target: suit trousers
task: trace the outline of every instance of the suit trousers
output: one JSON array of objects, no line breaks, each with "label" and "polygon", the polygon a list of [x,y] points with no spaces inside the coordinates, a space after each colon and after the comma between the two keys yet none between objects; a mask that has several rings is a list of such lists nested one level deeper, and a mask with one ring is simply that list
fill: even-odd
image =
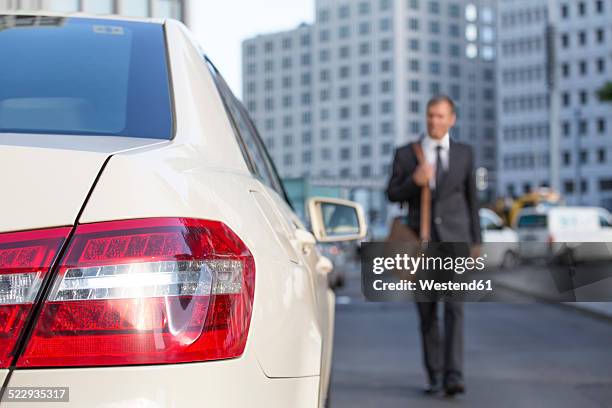
[{"label": "suit trousers", "polygon": [[[444,294],[432,292],[416,294],[418,298],[417,307],[419,316],[424,365],[430,384],[442,380],[444,384],[463,380],[463,352],[464,348],[463,339],[463,303],[444,299]],[[433,251],[427,253],[428,256],[436,256],[463,255],[463,247],[459,248],[451,243],[440,243],[434,225],[431,229],[432,233],[431,242],[436,243]],[[444,331],[442,337],[440,330],[438,316],[438,303],[443,303],[444,317]],[[438,272],[433,274],[434,279],[444,281],[451,279],[454,272]],[[426,299],[430,301],[419,301]]]}]

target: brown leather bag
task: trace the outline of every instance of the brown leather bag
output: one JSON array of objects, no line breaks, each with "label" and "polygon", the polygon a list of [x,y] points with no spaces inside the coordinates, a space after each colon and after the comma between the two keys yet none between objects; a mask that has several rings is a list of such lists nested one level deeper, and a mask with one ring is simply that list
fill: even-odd
[{"label": "brown leather bag", "polygon": [[[404,223],[404,216],[395,217],[392,221],[389,234],[386,241],[387,243],[400,244],[402,243],[409,244],[408,249],[408,255],[414,257],[419,256],[425,248],[430,239],[431,223],[431,190],[428,184],[421,188],[420,223],[420,229],[419,234]],[[411,145],[419,164],[425,163],[424,153],[420,143],[416,142]],[[414,275],[409,275],[400,272],[396,274],[400,279],[409,279],[414,278]]]}]

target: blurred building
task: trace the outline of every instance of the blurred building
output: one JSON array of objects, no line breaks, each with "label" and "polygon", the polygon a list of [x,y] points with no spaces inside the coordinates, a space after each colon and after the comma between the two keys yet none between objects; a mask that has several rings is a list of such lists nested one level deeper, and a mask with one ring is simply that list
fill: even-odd
[{"label": "blurred building", "polygon": [[424,132],[426,103],[432,95],[446,93],[458,102],[459,122],[452,137],[474,145],[478,166],[489,168],[489,178],[494,181],[496,164],[495,79],[496,1],[410,0],[316,0],[316,21],[312,24],[304,24],[291,31],[262,35],[245,40],[243,44],[243,101],[256,122],[281,174],[288,178],[306,176],[318,185],[330,185],[353,189],[373,220],[386,223],[387,207],[384,192],[389,175],[395,147],[416,139]]},{"label": "blurred building", "polygon": [[612,75],[612,2],[603,0],[565,1],[530,0],[503,0],[499,2],[498,97],[498,190],[501,194],[519,195],[541,185],[553,186],[563,194],[569,204],[597,205],[612,209],[612,170],[610,158],[612,151],[612,105],[601,103],[595,93]]},{"label": "blurred building", "polygon": [[185,11],[185,0],[0,0],[0,10],[22,10],[26,11],[31,10],[42,10],[58,12],[83,12],[95,14],[118,14],[136,17],[170,17],[184,21]]}]

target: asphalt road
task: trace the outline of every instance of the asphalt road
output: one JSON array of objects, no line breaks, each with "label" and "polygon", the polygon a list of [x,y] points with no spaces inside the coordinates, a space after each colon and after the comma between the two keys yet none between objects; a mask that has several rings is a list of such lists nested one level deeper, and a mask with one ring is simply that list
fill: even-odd
[{"label": "asphalt road", "polygon": [[595,319],[563,306],[538,303],[525,303],[521,296],[508,292],[505,303],[466,303],[465,354],[465,375],[467,394],[451,400],[442,396],[430,397],[421,393],[425,380],[421,362],[420,340],[415,306],[411,304],[366,303],[361,299],[358,274],[354,272],[347,278],[347,287],[338,293],[331,406],[335,408],[384,407],[578,407],[612,407],[612,323]]}]

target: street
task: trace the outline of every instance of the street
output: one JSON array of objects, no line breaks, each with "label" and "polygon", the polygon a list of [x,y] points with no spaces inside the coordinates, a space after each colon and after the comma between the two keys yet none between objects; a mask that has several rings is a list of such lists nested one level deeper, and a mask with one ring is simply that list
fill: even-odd
[{"label": "street", "polygon": [[469,303],[465,305],[466,332],[465,343],[465,377],[467,394],[454,399],[448,399],[443,396],[429,397],[421,393],[426,380],[422,368],[417,316],[414,304],[365,303],[360,295],[358,268],[350,268],[345,288],[338,292],[334,356],[331,395],[332,407],[434,407],[455,406],[478,407],[612,407],[612,323],[590,317],[566,307],[540,303],[526,303],[526,299],[512,292],[505,293],[508,303]]}]

